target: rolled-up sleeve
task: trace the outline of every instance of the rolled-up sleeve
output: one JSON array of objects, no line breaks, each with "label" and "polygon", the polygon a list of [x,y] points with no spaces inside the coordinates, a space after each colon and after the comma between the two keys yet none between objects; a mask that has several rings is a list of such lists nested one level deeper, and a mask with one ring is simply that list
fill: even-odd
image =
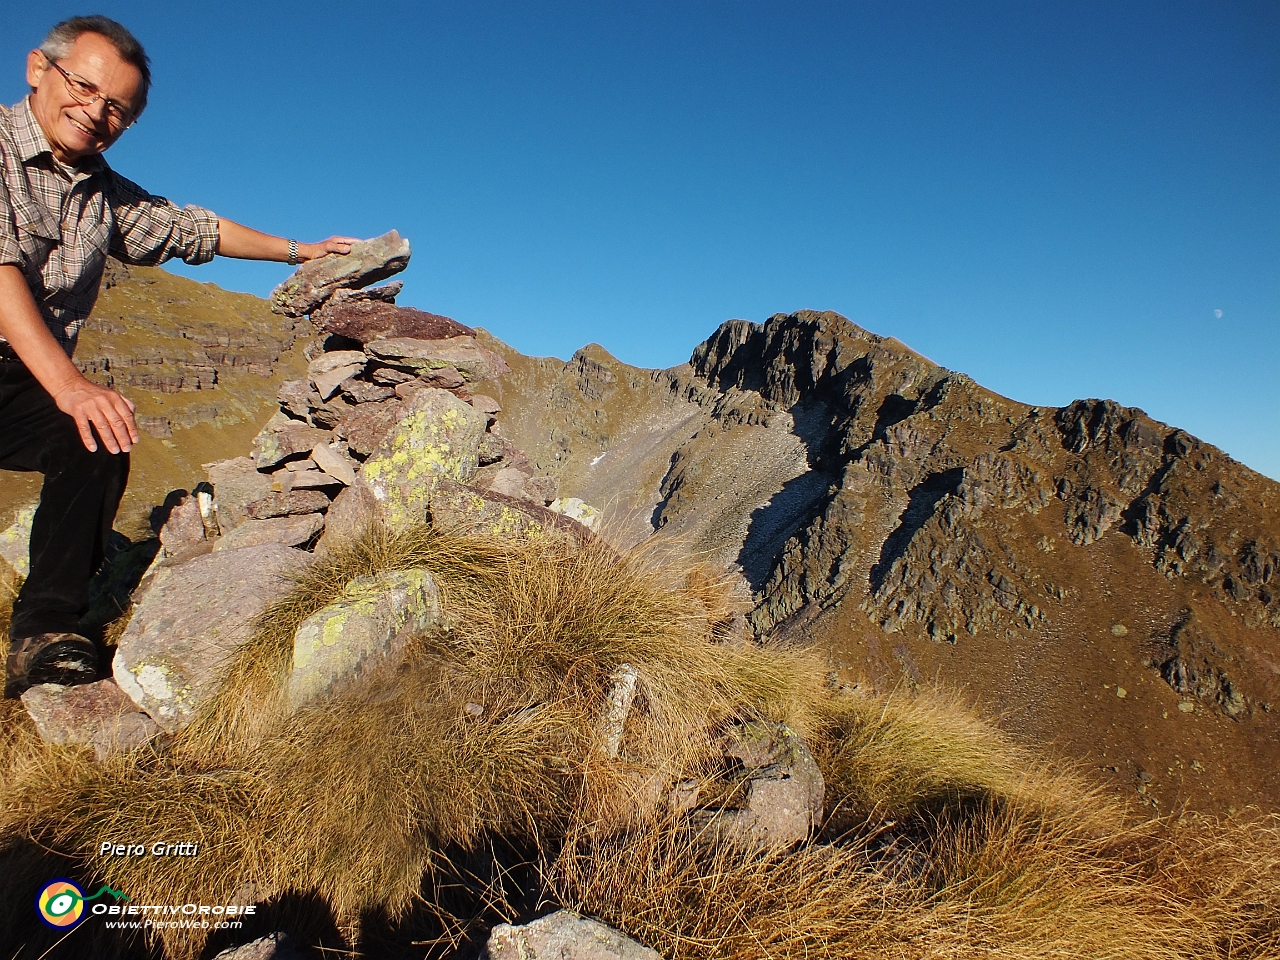
[{"label": "rolled-up sleeve", "polygon": [[219,239],[218,218],[212,211],[192,205],[180,208],[163,197],[151,195],[134,183],[110,170],[111,185],[107,193],[114,217],[114,231],[111,241],[111,253],[129,264],[152,266],[178,256],[190,265],[210,262],[216,254]]}]

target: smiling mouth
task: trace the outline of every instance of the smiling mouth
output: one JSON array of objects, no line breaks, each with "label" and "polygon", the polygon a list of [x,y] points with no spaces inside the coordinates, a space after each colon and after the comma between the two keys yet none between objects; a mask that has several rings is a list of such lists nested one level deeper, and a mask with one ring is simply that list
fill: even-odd
[{"label": "smiling mouth", "polygon": [[98,133],[94,130],[87,127],[72,118],[68,117],[69,122],[91,139],[98,139]]}]

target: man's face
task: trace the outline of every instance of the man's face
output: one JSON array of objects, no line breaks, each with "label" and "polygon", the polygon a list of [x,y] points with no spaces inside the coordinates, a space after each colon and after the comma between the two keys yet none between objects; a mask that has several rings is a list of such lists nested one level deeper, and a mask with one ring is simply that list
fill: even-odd
[{"label": "man's face", "polygon": [[[28,56],[27,81],[33,89],[32,109],[57,159],[72,166],[85,157],[100,154],[112,145],[126,127],[114,127],[108,120],[105,101],[100,99],[89,106],[81,103],[71,94],[63,75],[37,49]],[[99,34],[85,33],[77,37],[66,56],[57,61],[59,66],[97,88],[101,95],[135,112],[142,95],[142,74],[136,67],[121,58],[113,44]]]}]

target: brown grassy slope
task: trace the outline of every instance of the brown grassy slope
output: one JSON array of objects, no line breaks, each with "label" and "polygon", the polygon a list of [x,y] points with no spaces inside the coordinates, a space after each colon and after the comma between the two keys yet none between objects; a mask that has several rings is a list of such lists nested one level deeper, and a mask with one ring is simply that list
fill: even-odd
[{"label": "brown grassy slope", "polygon": [[[674,959],[937,958],[948,956],[1273,959],[1280,948],[1280,833],[1269,822],[1181,824],[1130,818],[1075,775],[1044,763],[962,709],[928,697],[873,698],[834,691],[805,654],[721,643],[729,595],[675,557],[578,548],[570,543],[498,544],[416,530],[392,537],[380,531],[319,562],[263,621],[208,714],[159,755],[144,751],[98,766],[83,751],[40,744],[20,710],[0,714],[0,947],[40,956],[57,935],[37,926],[29,894],[55,870],[125,890],[139,903],[236,900],[246,883],[268,895],[320,898],[358,949],[366,920],[380,916],[444,920],[440,890],[461,880],[448,859],[462,848],[483,861],[494,834],[526,844],[540,869],[530,891],[604,918]],[[776,852],[722,846],[650,805],[678,780],[715,778],[711,740],[727,721],[757,717],[786,722],[812,743],[827,782],[828,827],[824,841]],[[436,573],[451,630],[418,639],[405,666],[375,683],[289,716],[279,710],[292,626],[358,574],[420,563]],[[596,726],[610,672],[624,661],[637,665],[645,682],[617,759],[604,756]],[[199,870],[173,858],[100,859],[93,854],[102,837],[145,837],[158,832],[201,838]],[[112,957],[124,944],[88,924],[54,956]],[[164,930],[160,942],[173,960],[199,956],[204,935]],[[490,921],[507,909],[498,889],[475,891]],[[256,724],[225,723],[248,709],[260,718]]]},{"label": "brown grassy slope", "polygon": [[[251,295],[232,293],[154,268],[124,268],[112,261],[101,295],[77,347],[76,360],[92,379],[114,386],[135,403],[144,435],[132,455],[130,482],[116,527],[133,539],[148,533],[148,513],[173,489],[187,489],[205,478],[200,463],[246,454],[255,435],[276,407],[275,395],[281,381],[306,370],[292,322],[271,313],[265,301]],[[0,472],[0,523],[6,523],[17,508],[39,497],[39,476]]]},{"label": "brown grassy slope", "polygon": [[[757,598],[756,624],[820,644],[846,681],[880,691],[936,681],[1001,714],[1019,735],[1088,762],[1120,793],[1169,810],[1186,801],[1199,810],[1280,809],[1280,568],[1280,487],[1192,437],[1113,404],[1087,403],[1060,411],[1017,404],[833,314],[804,313],[760,324],[728,323],[695,356],[694,371],[640,372],[603,356],[596,361],[608,370],[582,389],[576,365],[541,361],[542,378],[516,378],[504,395],[504,430],[538,438],[548,417],[558,433],[588,437],[597,415],[616,423],[628,407],[660,402],[682,404],[688,423],[659,450],[632,448],[624,437],[567,446],[558,463],[567,494],[589,490],[612,457],[646,481],[633,487],[632,499],[651,512],[663,535],[740,565]],[[624,396],[615,383],[656,382],[647,402]]]}]

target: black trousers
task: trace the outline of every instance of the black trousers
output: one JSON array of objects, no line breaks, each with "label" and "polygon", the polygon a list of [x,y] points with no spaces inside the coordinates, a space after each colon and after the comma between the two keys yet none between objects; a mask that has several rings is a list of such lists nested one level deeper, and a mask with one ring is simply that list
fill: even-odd
[{"label": "black trousers", "polygon": [[78,632],[78,622],[89,606],[89,580],[102,564],[111,528],[129,476],[129,454],[111,454],[100,441],[93,454],[85,448],[72,417],[59,410],[52,399],[21,362],[0,360],[0,469],[41,472],[45,478],[38,508],[34,516],[30,541],[30,573],[14,604],[10,633],[13,640],[47,632]]}]

